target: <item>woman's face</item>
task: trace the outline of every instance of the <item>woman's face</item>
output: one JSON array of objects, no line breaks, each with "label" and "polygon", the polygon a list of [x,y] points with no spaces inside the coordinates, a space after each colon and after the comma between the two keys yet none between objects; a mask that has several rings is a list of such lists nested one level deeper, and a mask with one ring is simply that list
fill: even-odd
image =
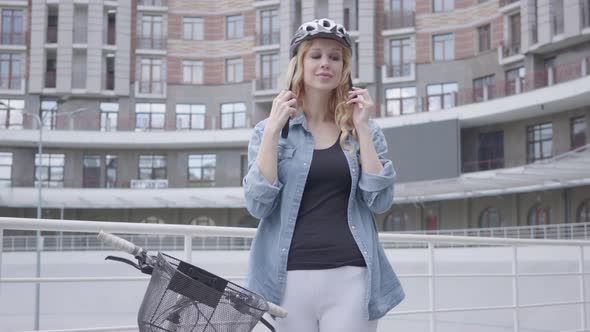
[{"label": "woman's face", "polygon": [[317,38],[313,40],[310,48],[305,55],[303,63],[304,71],[304,84],[307,89],[311,88],[321,90],[325,90],[330,91],[336,88],[339,84],[341,80],[343,68],[343,57],[341,44],[334,40],[322,38]]}]

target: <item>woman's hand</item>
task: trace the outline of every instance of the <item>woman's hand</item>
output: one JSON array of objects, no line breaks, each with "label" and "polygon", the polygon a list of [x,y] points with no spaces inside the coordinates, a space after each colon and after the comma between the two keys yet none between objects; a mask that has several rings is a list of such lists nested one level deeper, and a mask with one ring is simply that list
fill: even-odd
[{"label": "woman's hand", "polygon": [[277,97],[273,101],[267,125],[267,129],[268,128],[274,131],[280,131],[284,126],[288,118],[293,118],[297,111],[297,102],[296,95],[290,91],[286,90],[281,90]]},{"label": "woman's hand", "polygon": [[368,121],[371,115],[375,109],[375,105],[367,89],[361,89],[353,86],[353,90],[349,91],[348,95],[349,99],[346,104],[354,104],[353,109],[353,121],[355,128],[359,129],[362,128],[368,128]]}]

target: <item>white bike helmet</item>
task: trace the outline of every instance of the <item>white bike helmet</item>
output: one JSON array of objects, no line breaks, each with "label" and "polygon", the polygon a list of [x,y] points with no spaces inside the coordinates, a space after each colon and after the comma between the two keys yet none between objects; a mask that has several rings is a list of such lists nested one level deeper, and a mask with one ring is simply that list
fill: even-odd
[{"label": "white bike helmet", "polygon": [[316,19],[312,21],[304,23],[298,28],[290,42],[290,58],[293,58],[297,53],[297,51],[302,42],[316,38],[327,38],[335,40],[342,44],[345,47],[352,51],[352,43],[349,35],[345,28],[341,25],[336,23],[330,19],[323,18],[321,19]]}]

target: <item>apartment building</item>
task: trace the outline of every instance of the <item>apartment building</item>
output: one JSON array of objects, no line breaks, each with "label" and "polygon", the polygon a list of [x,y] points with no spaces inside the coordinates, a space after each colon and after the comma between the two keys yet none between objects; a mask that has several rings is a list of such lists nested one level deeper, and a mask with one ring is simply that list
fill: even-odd
[{"label": "apartment building", "polygon": [[[268,116],[274,95],[287,86],[285,80],[290,38],[301,22],[324,16],[344,24],[354,41],[353,84],[368,88],[379,105],[375,117],[386,135],[398,175],[396,202],[390,211],[378,217],[378,228],[388,231],[508,226],[590,221],[590,167],[586,145],[590,136],[590,0],[539,1],[533,0],[300,0],[294,1],[210,0],[40,0],[20,1],[1,2],[0,82],[0,216],[34,217],[37,204],[37,186],[42,186],[44,218],[243,226],[252,227],[258,222],[245,211],[240,182],[247,170],[247,145],[253,125]],[[42,122],[43,152],[38,154],[39,133],[37,122]]]}]

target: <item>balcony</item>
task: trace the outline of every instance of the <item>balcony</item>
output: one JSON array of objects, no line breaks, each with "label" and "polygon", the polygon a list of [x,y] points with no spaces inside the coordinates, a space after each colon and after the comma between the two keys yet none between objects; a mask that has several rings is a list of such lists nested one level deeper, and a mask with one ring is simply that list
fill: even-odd
[{"label": "balcony", "polygon": [[401,29],[406,28],[410,28],[415,26],[415,11],[389,11],[384,13],[384,29],[389,30]]},{"label": "balcony", "polygon": [[5,33],[3,32],[1,36],[1,43],[4,45],[25,45],[25,34],[23,33],[9,32]]},{"label": "balcony", "polygon": [[388,64],[390,63],[383,64],[381,72],[382,78],[383,83],[392,83],[406,81],[411,81],[415,80],[415,62],[408,62],[401,64]]},{"label": "balcony", "polygon": [[166,179],[146,179],[142,180],[138,179],[132,179],[130,182],[130,188],[133,189],[161,189],[168,188],[168,180]]},{"label": "balcony", "polygon": [[20,90],[22,86],[23,77],[0,77],[0,89],[11,90]]},{"label": "balcony", "polygon": [[277,88],[277,83],[278,77],[276,76],[274,77],[269,77],[257,78],[256,81],[256,89],[257,91],[264,90],[276,90]]},{"label": "balcony", "polygon": [[138,37],[136,38],[137,44],[137,48],[139,49],[156,50],[164,50],[166,49],[167,41],[165,38],[157,37],[159,38],[149,37]]},{"label": "balcony", "polygon": [[505,44],[503,43],[501,44],[502,52],[502,57],[505,58],[509,57],[514,56],[520,53],[520,42],[516,43],[514,43],[510,42]]},{"label": "balcony", "polygon": [[274,45],[279,43],[280,39],[280,32],[278,31],[274,31],[270,32],[257,32],[256,37],[256,46]]},{"label": "balcony", "polygon": [[138,92],[142,94],[154,94],[158,95],[162,94],[164,89],[163,89],[165,82],[163,81],[143,81],[139,82],[139,90]]},{"label": "balcony", "polygon": [[168,5],[168,0],[138,0],[138,5],[140,6],[159,7],[167,7]]}]

